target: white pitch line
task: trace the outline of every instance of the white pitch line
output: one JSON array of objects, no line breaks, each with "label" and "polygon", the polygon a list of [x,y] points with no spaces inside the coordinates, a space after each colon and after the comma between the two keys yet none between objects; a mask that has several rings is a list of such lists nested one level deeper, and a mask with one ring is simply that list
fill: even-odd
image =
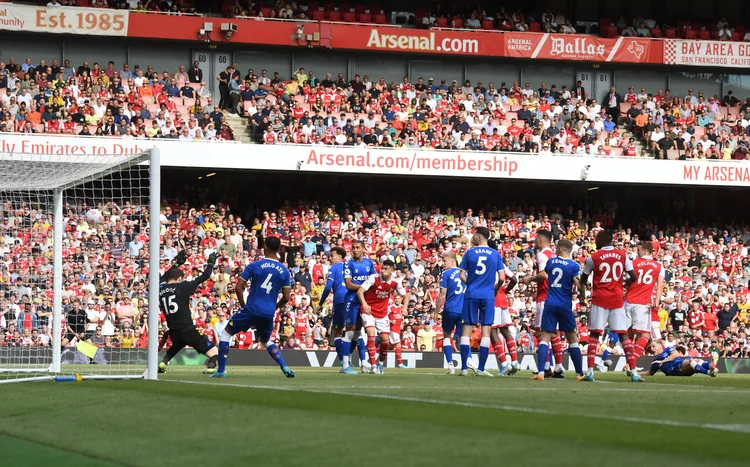
[{"label": "white pitch line", "polygon": [[177,383],[216,386],[234,387],[250,389],[267,389],[294,392],[303,392],[360,397],[376,399],[391,400],[463,407],[488,409],[556,416],[571,416],[612,421],[619,421],[686,428],[693,428],[732,432],[750,433],[750,425],[736,424],[724,424],[696,423],[662,419],[655,419],[610,415],[584,414],[577,413],[575,414],[544,409],[515,406],[476,403],[472,402],[431,399],[393,395],[364,393],[341,391],[332,391],[316,389],[305,389],[287,386],[250,385],[231,383],[217,383],[198,381],[162,380]]}]

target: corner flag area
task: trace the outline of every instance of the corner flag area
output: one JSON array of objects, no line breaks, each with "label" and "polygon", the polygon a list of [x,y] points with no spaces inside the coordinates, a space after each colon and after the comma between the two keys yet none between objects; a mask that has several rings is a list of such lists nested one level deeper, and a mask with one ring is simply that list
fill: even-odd
[{"label": "corner flag area", "polygon": [[749,375],[722,375],[718,378],[653,376],[645,384],[633,385],[620,373],[598,373],[596,384],[562,380],[531,381],[529,371],[507,378],[450,377],[437,370],[387,370],[386,375],[340,375],[331,370],[295,368],[297,379],[286,379],[277,368],[229,368],[229,379],[214,380],[197,373],[195,368],[172,368],[160,381],[92,381],[0,386],[3,409],[0,440],[5,465],[96,466],[106,465],[169,466],[201,465],[360,466],[511,465],[515,467],[544,465],[587,466],[733,466],[748,465],[743,447],[750,433]]}]

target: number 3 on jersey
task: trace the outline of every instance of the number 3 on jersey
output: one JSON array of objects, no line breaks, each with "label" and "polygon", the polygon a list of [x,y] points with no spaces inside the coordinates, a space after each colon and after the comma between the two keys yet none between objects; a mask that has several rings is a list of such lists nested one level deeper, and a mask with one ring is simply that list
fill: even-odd
[{"label": "number 3 on jersey", "polygon": [[612,266],[607,263],[601,263],[598,270],[602,272],[601,283],[608,283],[613,281],[620,281],[622,278],[624,270],[624,267],[622,263],[616,263]]},{"label": "number 3 on jersey", "polygon": [[268,274],[266,278],[263,282],[260,287],[265,290],[267,294],[270,294],[273,287],[271,280],[273,275],[272,274]]},{"label": "number 3 on jersey", "polygon": [[162,298],[162,306],[167,314],[174,314],[178,308],[178,304],[174,301],[175,297],[174,295],[170,295]]}]

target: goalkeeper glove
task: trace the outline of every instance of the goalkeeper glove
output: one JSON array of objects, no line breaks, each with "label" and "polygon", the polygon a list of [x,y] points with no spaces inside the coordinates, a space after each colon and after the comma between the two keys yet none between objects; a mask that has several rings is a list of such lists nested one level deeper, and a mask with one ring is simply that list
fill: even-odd
[{"label": "goalkeeper glove", "polygon": [[208,258],[208,265],[213,266],[215,266],[215,264],[218,258],[218,253],[214,252],[215,253],[211,253]]},{"label": "goalkeeper glove", "polygon": [[176,256],[173,263],[175,267],[177,267],[181,266],[185,263],[186,259],[186,250],[181,250]]}]

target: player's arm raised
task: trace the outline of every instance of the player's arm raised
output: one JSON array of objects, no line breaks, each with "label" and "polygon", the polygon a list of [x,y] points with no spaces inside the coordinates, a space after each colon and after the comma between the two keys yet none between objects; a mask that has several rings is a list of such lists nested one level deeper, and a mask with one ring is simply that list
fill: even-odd
[{"label": "player's arm raised", "polygon": [[193,292],[202,283],[208,279],[211,275],[213,271],[214,266],[218,257],[218,253],[215,252],[210,254],[207,260],[206,268],[204,269],[203,273],[196,278],[190,281],[188,281],[191,285]]},{"label": "player's arm raised", "polygon": [[183,249],[178,253],[173,262],[169,270],[165,271],[164,275],[160,275],[159,283],[165,282],[166,273],[171,269],[178,268],[184,264],[186,260],[186,250]]}]

